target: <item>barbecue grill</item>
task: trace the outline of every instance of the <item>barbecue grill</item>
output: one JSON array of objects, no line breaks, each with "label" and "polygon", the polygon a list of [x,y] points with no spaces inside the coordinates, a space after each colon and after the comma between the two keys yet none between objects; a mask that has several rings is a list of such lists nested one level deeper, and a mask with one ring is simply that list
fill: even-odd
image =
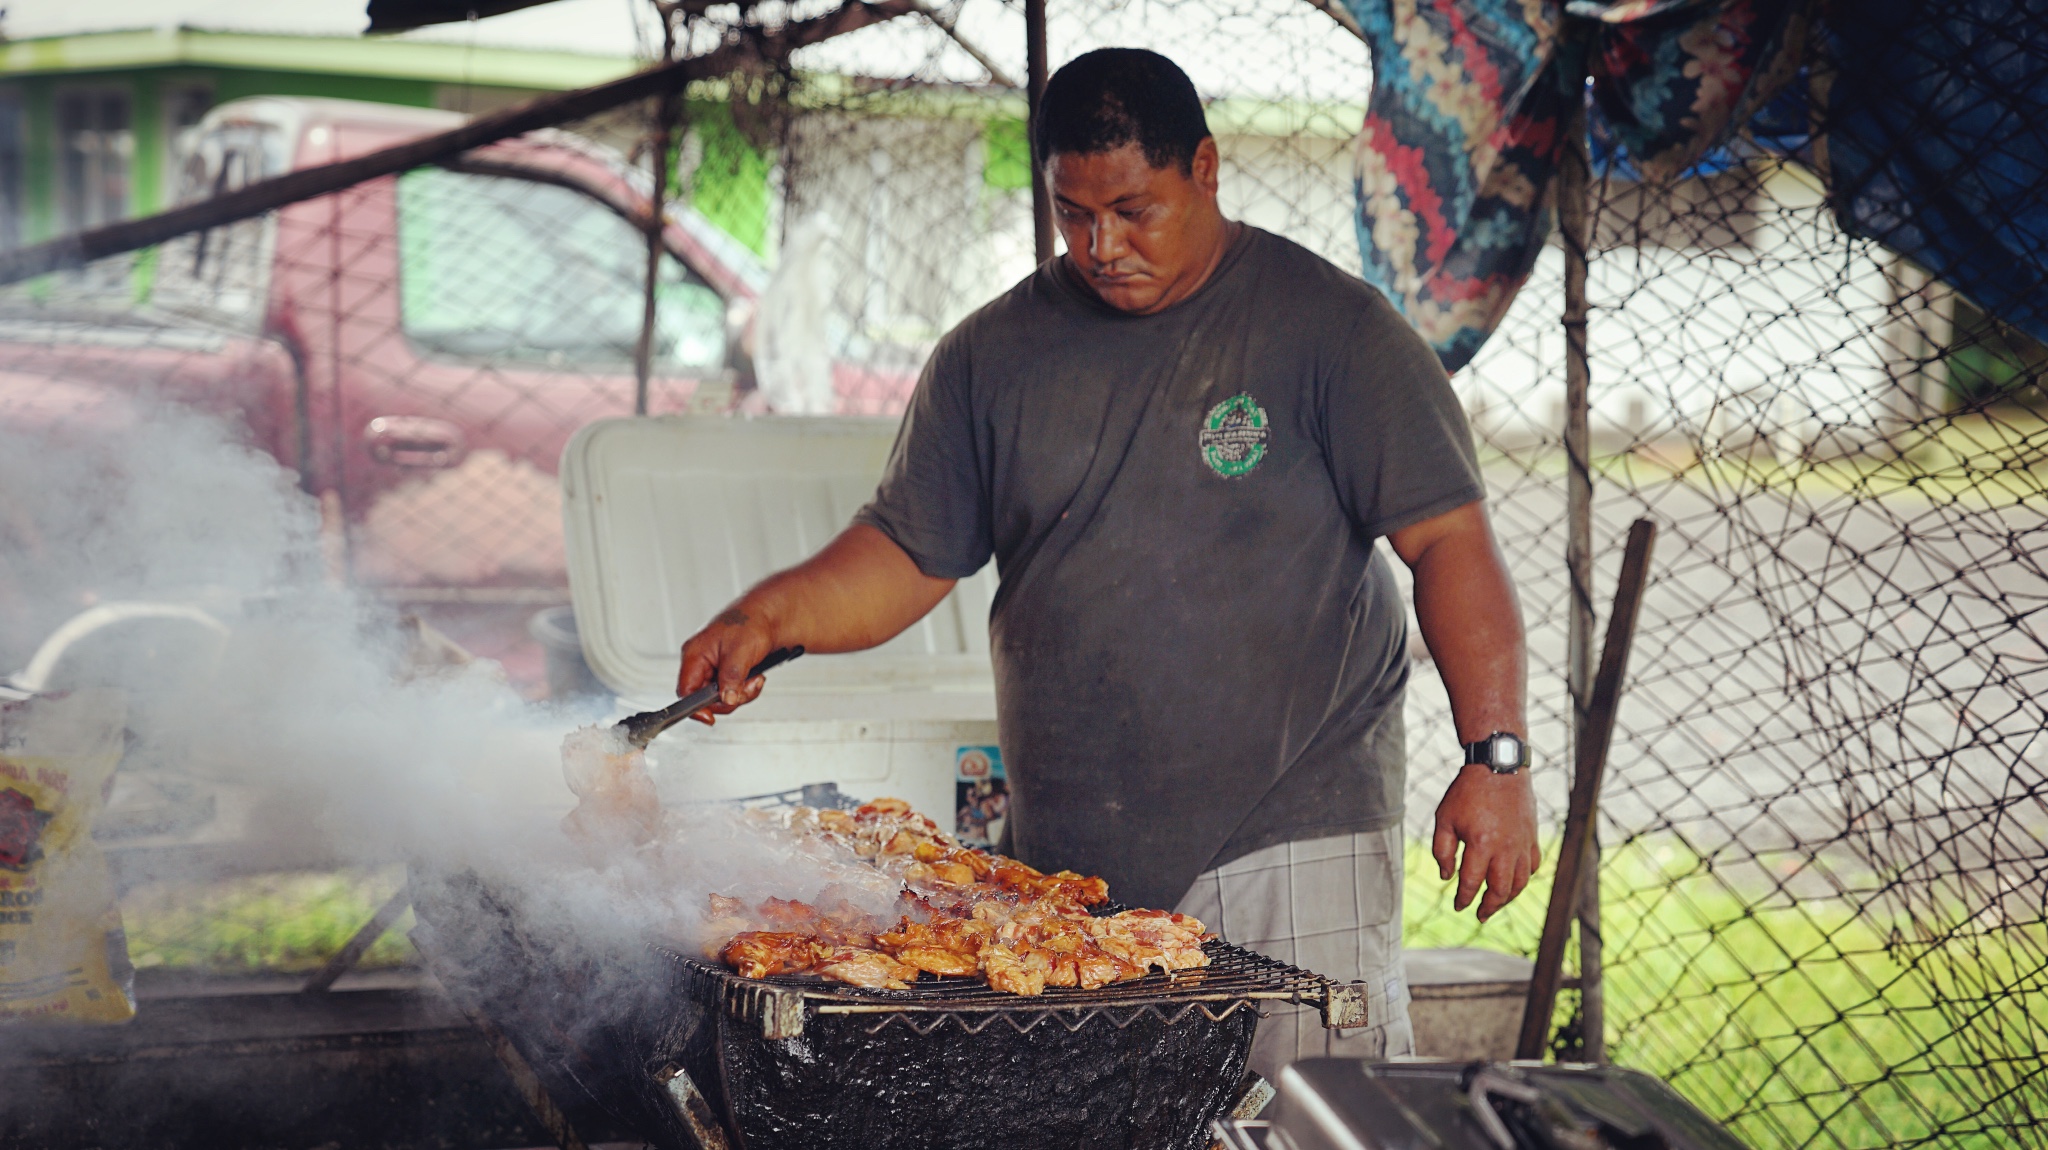
[{"label": "barbecue grill", "polygon": [[1208,1144],[1207,1125],[1230,1108],[1245,1087],[1246,1061],[1262,1004],[1314,1006],[1330,1027],[1365,1024],[1364,991],[1218,941],[1206,944],[1210,967],[1116,983],[1100,989],[1050,988],[1033,999],[1004,994],[973,978],[923,980],[909,990],[870,990],[798,976],[753,980],[668,945],[580,937],[566,950],[559,929],[543,946],[516,906],[472,874],[416,884],[417,943],[457,1000],[505,1033],[550,1092],[569,1108],[596,1106],[663,1147],[828,1150],[1010,1146],[1137,1150],[1195,1150]]}]

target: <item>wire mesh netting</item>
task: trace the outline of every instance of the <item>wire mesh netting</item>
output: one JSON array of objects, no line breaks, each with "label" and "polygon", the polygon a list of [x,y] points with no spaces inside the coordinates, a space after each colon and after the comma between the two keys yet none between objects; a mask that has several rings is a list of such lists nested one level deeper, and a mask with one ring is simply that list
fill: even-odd
[{"label": "wire mesh netting", "polygon": [[[1602,810],[1607,1032],[1613,1058],[1659,1072],[1753,1141],[1768,1145],[2039,1144],[2048,957],[2043,899],[2048,819],[2042,749],[2044,472],[2043,348],[1883,246],[1840,230],[1808,148],[1787,159],[1750,136],[1679,181],[1640,182],[1611,162],[1594,182],[1590,344],[1596,543],[1610,573],[1629,520],[1648,515],[1662,529]],[[1533,624],[1539,684],[1561,729],[1565,614],[1558,254],[1552,250],[1495,339],[1459,377],[1483,440],[1495,451],[1495,503]],[[1439,940],[1473,933],[1440,921],[1423,927]],[[1534,905],[1511,932],[1534,936]]]},{"label": "wire mesh netting", "polygon": [[[1821,151],[1747,133],[1677,179],[1644,180],[1620,156],[1595,148],[1589,288],[1595,556],[1606,589],[1629,521],[1648,515],[1661,530],[1601,813],[1606,1039],[1613,1060],[1657,1072],[1756,1146],[2041,1145],[2048,1104],[2048,706],[2047,574],[2039,557],[2048,541],[2048,350],[1989,306],[1840,223]],[[431,611],[450,633],[535,680],[540,659],[523,632],[534,606],[566,597],[555,460],[583,423],[632,411],[644,282],[649,110],[635,106],[16,290],[6,313],[7,372],[39,384],[26,416],[76,428],[109,415],[104,383],[138,384],[238,415],[250,436],[322,499],[335,572]],[[995,0],[966,0],[800,51],[788,76],[695,85],[684,102],[650,373],[650,411],[895,414],[937,336],[1033,266],[1020,11]],[[1225,211],[1358,268],[1352,152],[1371,78],[1361,40],[1303,0],[1073,0],[1051,6],[1052,60],[1105,44],[1153,46],[1183,64],[1207,100],[1222,156]],[[1533,731],[1546,826],[1562,816],[1568,730],[1562,253],[1552,244],[1492,339],[1453,379],[1478,434],[1496,529],[1518,583],[1530,631]],[[1408,945],[1473,945],[1533,954],[1545,880],[1483,929],[1456,915],[1418,844],[1409,854]],[[197,188],[231,186],[284,165],[287,117],[254,111],[212,121],[191,161]],[[1421,839],[1455,762],[1445,697],[1425,670],[1409,694],[1411,837]],[[7,656],[25,651],[74,581],[0,570]],[[2014,193],[2039,201],[2048,172],[2015,170]],[[417,119],[348,139],[352,149],[419,130]],[[2048,62],[2025,56],[1999,65],[2038,78]]]}]

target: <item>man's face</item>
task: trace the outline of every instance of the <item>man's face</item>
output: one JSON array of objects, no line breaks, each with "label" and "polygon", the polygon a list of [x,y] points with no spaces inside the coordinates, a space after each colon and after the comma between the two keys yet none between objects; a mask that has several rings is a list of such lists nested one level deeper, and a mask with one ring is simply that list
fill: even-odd
[{"label": "man's face", "polygon": [[1135,142],[1095,154],[1054,153],[1046,167],[1054,205],[1055,222],[1066,244],[1073,268],[1106,305],[1129,314],[1150,314],[1171,306],[1200,286],[1220,255],[1225,223],[1216,205],[1218,156],[1212,138],[1201,141],[1189,173],[1173,162],[1162,168],[1153,167]]}]

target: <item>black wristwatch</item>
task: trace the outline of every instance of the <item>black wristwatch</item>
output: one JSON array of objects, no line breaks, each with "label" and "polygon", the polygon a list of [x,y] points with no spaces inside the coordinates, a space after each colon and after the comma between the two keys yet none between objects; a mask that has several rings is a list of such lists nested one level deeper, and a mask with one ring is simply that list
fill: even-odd
[{"label": "black wristwatch", "polygon": [[1463,745],[1466,764],[1483,764],[1497,775],[1513,775],[1530,766],[1532,757],[1529,746],[1522,737],[1506,732],[1496,732],[1484,739]]}]

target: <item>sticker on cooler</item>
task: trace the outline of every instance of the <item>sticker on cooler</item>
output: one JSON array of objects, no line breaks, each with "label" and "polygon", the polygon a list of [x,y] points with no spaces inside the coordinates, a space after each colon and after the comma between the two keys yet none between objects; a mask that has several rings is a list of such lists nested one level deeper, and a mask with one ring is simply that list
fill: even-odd
[{"label": "sticker on cooler", "polygon": [[956,749],[956,817],[955,836],[964,847],[992,847],[1001,837],[1008,804],[1007,784],[999,746],[963,746]]}]

